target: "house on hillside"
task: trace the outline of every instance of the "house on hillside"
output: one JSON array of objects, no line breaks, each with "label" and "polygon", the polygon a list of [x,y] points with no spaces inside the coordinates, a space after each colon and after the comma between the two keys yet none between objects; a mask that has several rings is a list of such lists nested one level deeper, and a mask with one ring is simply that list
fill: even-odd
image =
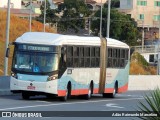
[{"label": "house on hillside", "polygon": [[[13,14],[18,17],[22,18],[29,19],[30,15],[30,9],[15,9],[11,8],[11,14]],[[32,16],[33,20],[34,18],[39,16],[39,14],[35,14],[32,10]],[[1,8],[1,10],[6,11],[7,11],[7,8]]]},{"label": "house on hillside", "polygon": [[101,5],[105,4],[108,0],[101,0],[103,1],[99,0],[85,0],[85,4],[87,4],[88,8],[93,11],[96,11],[100,9]]},{"label": "house on hillside", "polygon": [[144,40],[151,40],[158,39],[159,37],[159,29],[160,13],[160,0],[120,0],[120,8],[118,8],[118,11],[123,13],[126,14],[132,18],[134,18],[137,23],[138,27],[142,29],[143,30],[144,28],[145,36]]},{"label": "house on hillside", "polygon": [[[19,9],[21,9],[21,4],[22,0],[10,0],[10,8]],[[8,0],[0,0],[0,8],[8,8]]]},{"label": "house on hillside", "polygon": [[28,2],[25,6],[26,9],[30,9],[30,7],[35,14],[39,14],[40,16],[41,12],[40,8],[41,4],[36,2],[32,2],[32,6],[31,7],[30,2]]}]

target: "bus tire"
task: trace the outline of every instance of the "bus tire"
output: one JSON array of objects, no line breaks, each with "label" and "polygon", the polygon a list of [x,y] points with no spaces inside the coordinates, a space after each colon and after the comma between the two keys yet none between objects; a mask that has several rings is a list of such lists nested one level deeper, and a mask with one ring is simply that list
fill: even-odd
[{"label": "bus tire", "polygon": [[71,83],[68,83],[66,93],[66,95],[62,97],[60,97],[61,102],[62,101],[66,101],[70,98],[71,94]]},{"label": "bus tire", "polygon": [[29,100],[30,96],[28,92],[22,92],[22,98],[25,100]]},{"label": "bus tire", "polygon": [[85,99],[88,100],[91,98],[93,91],[93,84],[91,82],[89,89],[88,90],[88,94],[85,95]]},{"label": "bus tire", "polygon": [[113,93],[103,93],[103,97],[106,98],[115,98],[118,88],[118,82],[116,82],[114,88]]}]

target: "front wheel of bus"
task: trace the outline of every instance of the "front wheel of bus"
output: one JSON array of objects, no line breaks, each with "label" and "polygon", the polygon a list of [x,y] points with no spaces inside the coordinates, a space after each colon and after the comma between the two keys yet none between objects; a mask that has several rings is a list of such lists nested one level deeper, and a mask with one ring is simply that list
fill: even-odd
[{"label": "front wheel of bus", "polygon": [[22,98],[25,100],[29,100],[30,96],[28,92],[22,92]]},{"label": "front wheel of bus", "polygon": [[71,93],[71,86],[72,85],[68,84],[66,92],[66,95],[62,97],[60,97],[60,100],[63,101],[67,101],[68,98],[69,100]]}]

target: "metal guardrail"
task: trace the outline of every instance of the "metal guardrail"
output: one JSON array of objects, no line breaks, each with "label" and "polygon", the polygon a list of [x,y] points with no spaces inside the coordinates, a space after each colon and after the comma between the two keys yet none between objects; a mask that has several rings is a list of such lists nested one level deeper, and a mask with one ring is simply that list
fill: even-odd
[{"label": "metal guardrail", "polygon": [[135,50],[134,51],[141,53],[158,53],[159,50],[160,52],[160,45],[144,45],[144,47],[140,46],[134,46],[130,47]]}]

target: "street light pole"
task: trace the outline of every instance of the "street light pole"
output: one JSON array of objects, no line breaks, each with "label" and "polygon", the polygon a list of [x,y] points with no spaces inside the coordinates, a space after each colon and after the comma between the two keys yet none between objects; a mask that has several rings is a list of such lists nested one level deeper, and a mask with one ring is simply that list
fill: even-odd
[{"label": "street light pole", "polygon": [[[157,53],[158,53],[157,66],[157,75],[160,75],[160,49],[159,44],[160,40],[159,42],[160,38],[160,18],[159,20],[159,27],[158,25],[159,30],[158,43]],[[159,16],[160,14],[160,8],[159,10]]]},{"label": "street light pole", "polygon": [[108,10],[107,23],[107,31],[106,35],[109,39],[110,29],[110,10],[111,4],[111,0],[108,0]]},{"label": "street light pole", "polygon": [[44,31],[45,33],[45,29],[46,19],[46,0],[44,0],[45,4],[44,5]]},{"label": "street light pole", "polygon": [[100,39],[102,36],[102,0],[101,1],[101,7],[100,20]]},{"label": "street light pole", "polygon": [[88,23],[89,21],[88,31],[89,37],[90,35],[90,28],[91,22],[91,18],[89,16],[88,21],[89,19]]},{"label": "street light pole", "polygon": [[10,22],[10,0],[8,0],[8,4],[7,17],[6,30],[6,36],[5,49],[5,54],[4,67],[4,75],[7,76],[8,74],[8,56],[7,58],[6,53],[8,48],[9,42],[9,36]]},{"label": "street light pole", "polygon": [[31,31],[32,27],[31,29],[32,25],[31,26],[32,22],[32,0],[30,0],[30,17],[29,22],[30,20],[29,25],[29,29],[30,33]]},{"label": "street light pole", "polygon": [[142,54],[144,50],[144,19],[142,22]]}]

